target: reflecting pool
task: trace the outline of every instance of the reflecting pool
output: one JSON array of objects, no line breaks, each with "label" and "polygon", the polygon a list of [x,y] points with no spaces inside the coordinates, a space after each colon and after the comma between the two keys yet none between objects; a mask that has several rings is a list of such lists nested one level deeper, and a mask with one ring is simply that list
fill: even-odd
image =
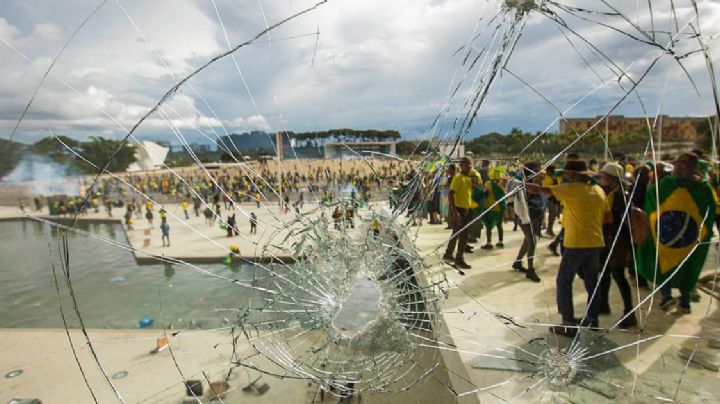
[{"label": "reflecting pool", "polygon": [[[155,320],[146,328],[161,328],[162,324],[176,328],[218,328],[236,320],[237,311],[228,310],[246,306],[249,301],[261,301],[261,292],[201,273],[185,265],[138,265],[129,251],[89,237],[69,232],[70,276],[81,316],[87,328],[110,328],[119,329],[138,328],[141,320]],[[0,221],[0,328],[64,328],[59,305],[61,304],[69,327],[79,327],[80,323],[74,309],[62,272],[58,250],[58,230],[50,225],[30,220]],[[212,273],[248,284],[259,277],[262,283],[267,273],[252,265],[227,266],[220,262],[195,266]],[[127,241],[122,225],[111,223],[80,223],[75,227],[126,245]],[[52,268],[53,262],[58,275],[59,294],[56,288]]]}]

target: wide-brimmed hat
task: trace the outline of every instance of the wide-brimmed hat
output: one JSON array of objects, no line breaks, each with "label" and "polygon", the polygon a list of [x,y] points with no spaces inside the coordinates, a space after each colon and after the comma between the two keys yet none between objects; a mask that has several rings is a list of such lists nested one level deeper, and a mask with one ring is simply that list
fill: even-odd
[{"label": "wide-brimmed hat", "polygon": [[621,179],[625,177],[625,170],[619,163],[609,162],[604,165],[600,171],[600,174],[609,176]]},{"label": "wide-brimmed hat", "polygon": [[586,161],[580,160],[568,160],[565,165],[564,168],[565,171],[572,171],[582,175],[591,176],[595,175],[594,171],[588,169]]},{"label": "wide-brimmed hat", "polygon": [[683,163],[687,163],[695,165],[697,167],[699,162],[699,158],[696,154],[692,153],[686,153],[688,152],[684,153],[681,153],[673,162],[673,164]]}]

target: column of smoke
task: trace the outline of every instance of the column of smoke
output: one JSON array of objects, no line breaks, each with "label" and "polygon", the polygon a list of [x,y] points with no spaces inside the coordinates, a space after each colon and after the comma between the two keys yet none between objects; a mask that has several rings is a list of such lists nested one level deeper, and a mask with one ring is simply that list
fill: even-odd
[{"label": "column of smoke", "polygon": [[53,195],[78,195],[80,191],[79,181],[68,178],[69,170],[68,166],[53,161],[45,157],[34,155],[26,155],[11,172],[6,175],[2,180],[3,183],[20,186],[24,188],[29,194],[46,196]]}]

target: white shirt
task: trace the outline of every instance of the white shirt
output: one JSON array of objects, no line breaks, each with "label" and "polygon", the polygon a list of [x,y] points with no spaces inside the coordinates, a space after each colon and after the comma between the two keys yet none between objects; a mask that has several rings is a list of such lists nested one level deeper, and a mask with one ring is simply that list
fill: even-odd
[{"label": "white shirt", "polygon": [[515,191],[515,195],[514,208],[515,214],[519,217],[521,224],[530,224],[531,220],[530,219],[529,210],[527,204],[527,198],[524,187],[522,182],[516,179],[513,179],[508,182],[507,190],[508,188],[508,193]]}]

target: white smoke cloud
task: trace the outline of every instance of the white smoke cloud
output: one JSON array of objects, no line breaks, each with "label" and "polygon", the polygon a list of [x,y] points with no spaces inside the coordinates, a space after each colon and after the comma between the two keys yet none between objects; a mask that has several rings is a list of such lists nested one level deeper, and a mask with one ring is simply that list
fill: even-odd
[{"label": "white smoke cloud", "polygon": [[78,195],[80,192],[80,187],[79,180],[74,180],[68,177],[70,171],[68,166],[60,164],[42,156],[32,155],[28,155],[23,158],[12,171],[2,179],[2,183],[23,186],[27,192],[36,195],[50,196],[55,195]]}]

